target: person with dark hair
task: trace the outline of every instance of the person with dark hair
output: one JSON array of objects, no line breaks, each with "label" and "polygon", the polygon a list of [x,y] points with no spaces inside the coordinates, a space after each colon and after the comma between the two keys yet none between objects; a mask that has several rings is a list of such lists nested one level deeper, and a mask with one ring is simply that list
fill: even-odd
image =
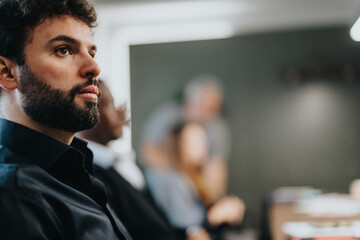
[{"label": "person with dark hair", "polygon": [[103,184],[92,175],[92,153],[86,146],[86,142],[74,137],[76,132],[94,127],[99,121],[99,100],[98,77],[100,70],[94,59],[96,49],[90,29],[96,25],[96,14],[93,6],[84,0],[0,0],[0,84],[1,88],[0,107],[0,239],[87,239],[132,239],[126,229],[109,206]]},{"label": "person with dark hair", "polygon": [[[241,224],[245,210],[245,204],[241,199],[235,196],[231,195],[224,196],[217,201],[213,202],[211,198],[211,191],[206,183],[206,177],[204,177],[204,164],[209,156],[209,148],[205,129],[201,124],[193,122],[181,122],[175,125],[170,134],[168,144],[168,155],[173,167],[164,170],[152,169],[147,171],[153,171],[157,174],[150,174],[151,178],[149,182],[149,187],[155,201],[164,212],[173,227],[182,230],[187,240],[200,240],[223,239],[217,228],[225,224],[236,225]],[[210,237],[209,231],[214,234]]]},{"label": "person with dark hair", "polygon": [[118,139],[122,137],[122,129],[127,123],[125,116],[125,107],[116,108],[110,91],[102,81],[99,81],[99,87],[101,91],[100,118],[100,123],[94,128],[79,132],[77,135],[87,140],[89,148],[94,152],[94,175],[100,179],[106,187],[109,198],[109,204],[115,212],[122,220],[132,237],[137,240],[173,240],[177,239],[176,232],[170,225],[162,213],[158,210],[145,186],[144,179],[141,171],[133,159],[124,156],[117,153],[108,146],[110,141]]}]

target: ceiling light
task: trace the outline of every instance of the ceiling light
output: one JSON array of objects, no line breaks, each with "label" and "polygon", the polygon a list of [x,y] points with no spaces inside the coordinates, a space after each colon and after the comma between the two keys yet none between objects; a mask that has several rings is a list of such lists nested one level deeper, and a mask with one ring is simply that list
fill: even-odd
[{"label": "ceiling light", "polygon": [[204,22],[196,22],[174,23],[163,24],[153,25],[141,25],[129,27],[122,29],[121,33],[127,40],[130,45],[146,44],[155,43],[175,42],[190,41],[199,40],[214,39],[227,38],[233,36],[233,29],[231,25],[225,21],[208,21]]},{"label": "ceiling light", "polygon": [[360,17],[359,17],[350,30],[350,35],[353,40],[358,42],[359,40],[360,42]]}]

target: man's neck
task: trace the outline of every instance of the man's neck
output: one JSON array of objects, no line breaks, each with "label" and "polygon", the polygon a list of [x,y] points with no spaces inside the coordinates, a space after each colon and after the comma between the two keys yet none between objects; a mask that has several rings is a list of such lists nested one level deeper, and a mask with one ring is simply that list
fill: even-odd
[{"label": "man's neck", "polygon": [[43,134],[53,138],[65,144],[70,145],[73,140],[75,133],[65,131],[52,128],[36,122],[30,126],[26,126],[28,127]]}]

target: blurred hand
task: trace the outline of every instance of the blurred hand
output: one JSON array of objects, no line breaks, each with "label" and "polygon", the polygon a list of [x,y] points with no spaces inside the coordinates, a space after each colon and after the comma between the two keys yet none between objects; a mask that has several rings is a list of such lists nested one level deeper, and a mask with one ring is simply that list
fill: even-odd
[{"label": "blurred hand", "polygon": [[239,198],[235,196],[226,196],[214,204],[208,211],[207,217],[208,219],[209,224],[213,226],[217,226],[222,224],[225,223],[232,225],[240,224],[242,222],[245,211],[245,205],[243,201]]},{"label": "blurred hand", "polygon": [[209,235],[207,231],[205,229],[201,228],[200,228],[196,231],[197,232],[190,235],[192,236],[188,236],[186,240],[211,240]]}]

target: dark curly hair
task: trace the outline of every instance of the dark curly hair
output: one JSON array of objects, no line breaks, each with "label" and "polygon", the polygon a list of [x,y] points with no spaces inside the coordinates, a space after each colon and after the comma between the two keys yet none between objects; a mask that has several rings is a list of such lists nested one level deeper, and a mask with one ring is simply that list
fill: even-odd
[{"label": "dark curly hair", "polygon": [[34,28],[50,17],[51,18],[65,16],[71,16],[85,23],[91,28],[96,26],[96,13],[93,6],[86,0],[0,0],[0,55],[14,61],[19,65],[23,65],[25,62],[24,49],[27,43],[31,41]]}]

